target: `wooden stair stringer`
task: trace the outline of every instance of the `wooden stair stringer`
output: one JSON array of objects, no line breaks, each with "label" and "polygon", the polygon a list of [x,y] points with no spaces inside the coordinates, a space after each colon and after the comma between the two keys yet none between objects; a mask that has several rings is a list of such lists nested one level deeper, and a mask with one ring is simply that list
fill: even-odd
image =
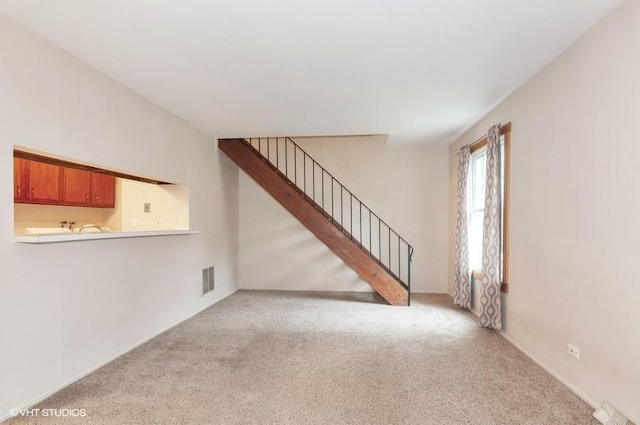
[{"label": "wooden stair stringer", "polygon": [[409,301],[408,290],[391,275],[344,233],[333,224],[300,193],[298,188],[292,185],[280,175],[264,160],[251,150],[250,146],[241,139],[219,139],[218,144],[220,150],[222,151],[305,226],[333,252],[339,257],[391,305],[407,306]]}]

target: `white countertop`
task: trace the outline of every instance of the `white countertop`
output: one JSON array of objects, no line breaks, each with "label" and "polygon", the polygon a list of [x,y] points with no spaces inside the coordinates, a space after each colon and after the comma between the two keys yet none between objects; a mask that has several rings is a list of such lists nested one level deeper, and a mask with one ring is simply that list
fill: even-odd
[{"label": "white countertop", "polygon": [[50,234],[28,235],[15,235],[14,242],[37,244],[67,242],[72,242],[89,240],[108,239],[131,238],[142,237],[165,236],[199,234],[202,232],[198,230],[164,230],[142,231],[112,232],[98,232],[76,233],[62,233]]}]

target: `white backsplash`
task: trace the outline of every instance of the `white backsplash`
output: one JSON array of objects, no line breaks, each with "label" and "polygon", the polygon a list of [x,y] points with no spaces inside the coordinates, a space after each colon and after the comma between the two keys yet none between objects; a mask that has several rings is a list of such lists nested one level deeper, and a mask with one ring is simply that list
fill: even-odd
[{"label": "white backsplash", "polygon": [[116,209],[61,206],[14,203],[14,230],[15,234],[24,234],[27,227],[47,227],[51,228],[60,227],[60,222],[65,221],[76,221],[75,227],[79,227],[86,224],[106,225],[112,215],[116,214]]}]

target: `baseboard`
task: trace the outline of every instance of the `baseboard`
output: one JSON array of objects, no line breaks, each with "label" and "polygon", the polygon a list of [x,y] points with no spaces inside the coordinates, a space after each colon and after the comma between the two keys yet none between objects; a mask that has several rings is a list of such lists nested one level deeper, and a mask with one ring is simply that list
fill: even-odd
[{"label": "baseboard", "polygon": [[[497,331],[502,337],[524,354],[535,363],[557,380],[570,390],[586,403],[590,405],[595,410],[601,405],[601,401],[597,401],[587,396],[565,379],[550,368],[527,350],[526,350],[505,333],[501,331]],[[479,311],[472,310],[468,310],[473,316],[479,317]],[[630,417],[629,420],[635,424],[640,424],[640,421]],[[452,294],[448,294],[452,297]]]},{"label": "baseboard", "polygon": [[[561,383],[568,388],[575,394],[588,404],[594,408],[594,410],[599,406],[596,402],[585,395],[563,378],[542,362],[512,339],[509,335],[501,331],[496,332],[535,363]],[[475,316],[479,318],[479,311],[467,310]]]},{"label": "baseboard", "polygon": [[447,295],[451,298],[453,299],[453,296],[449,293],[446,291],[442,292],[424,291],[414,291],[412,288],[411,294],[414,295],[414,294],[418,295]]},{"label": "baseboard", "polygon": [[502,332],[498,332],[502,337],[524,354],[535,363],[543,369],[553,377],[569,389],[580,398],[596,410],[599,406],[599,403],[587,396],[575,387],[569,382],[559,375],[546,365],[540,361],[528,351],[524,349],[509,336]]},{"label": "baseboard", "polygon": [[[602,400],[596,400],[587,396],[565,379],[559,375],[529,352],[524,349],[509,336],[502,332],[497,332],[506,340],[524,354],[535,363],[569,389],[581,399],[595,410],[601,406]],[[634,424],[640,424],[640,420],[630,417],[628,419]]]},{"label": "baseboard", "polygon": [[[185,318],[180,320],[175,323],[164,328],[151,336],[136,342],[130,347],[111,357],[107,360],[87,371],[82,373],[63,384],[42,395],[37,397],[24,405],[19,407],[11,407],[18,409],[28,409],[45,400],[57,392],[85,377],[111,362],[167,331],[199,314],[203,311],[235,293],[239,290],[236,288],[235,290],[211,304],[197,311],[193,314]],[[0,423],[1,423],[11,418],[11,417],[8,413],[0,417]]]},{"label": "baseboard", "polygon": [[[601,406],[602,400],[595,400],[587,396],[547,366],[541,362],[534,356],[530,354],[527,350],[525,350],[510,337],[502,332],[498,333],[515,347],[548,373],[569,389],[586,403],[590,405],[595,410]],[[640,424],[640,419],[634,418],[629,416],[628,419],[634,424]]]}]

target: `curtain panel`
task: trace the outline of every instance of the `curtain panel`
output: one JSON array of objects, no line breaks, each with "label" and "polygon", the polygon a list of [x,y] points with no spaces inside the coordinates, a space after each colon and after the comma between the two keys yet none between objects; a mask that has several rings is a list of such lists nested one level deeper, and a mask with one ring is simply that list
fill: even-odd
[{"label": "curtain panel", "polygon": [[469,168],[470,146],[465,146],[460,150],[458,160],[457,205],[455,242],[454,299],[455,304],[467,309],[471,309],[471,298],[469,257],[468,248],[468,198],[467,193]]},{"label": "curtain panel", "polygon": [[487,134],[487,146],[485,196],[483,231],[482,252],[482,263],[480,308],[480,326],[500,330],[502,326],[501,317],[501,304],[500,300],[502,263],[502,215],[500,133],[500,125],[495,125],[490,128]]}]

